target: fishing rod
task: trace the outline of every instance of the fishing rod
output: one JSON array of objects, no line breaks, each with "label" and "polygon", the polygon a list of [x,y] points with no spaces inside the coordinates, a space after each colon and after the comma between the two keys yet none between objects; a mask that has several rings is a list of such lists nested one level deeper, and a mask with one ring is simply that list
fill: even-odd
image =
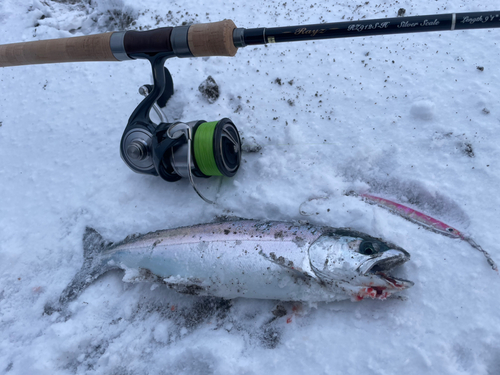
[{"label": "fishing rod", "polygon": [[[172,183],[186,177],[200,197],[210,203],[214,203],[203,196],[197,188],[193,177],[206,178],[213,176],[234,177],[241,163],[241,141],[237,128],[229,118],[209,122],[202,120],[197,121],[168,123],[161,110],[174,93],[172,76],[164,65],[167,59],[174,57],[180,58],[218,56],[234,56],[239,48],[262,44],[395,34],[492,28],[500,28],[500,11],[457,13],[362,20],[268,28],[237,28],[232,20],[210,23],[161,28],[145,31],[123,31],[76,37],[0,45],[0,67],[51,63],[101,61],[119,61],[145,59],[150,62],[153,74],[153,85],[142,85],[139,92],[146,97],[134,111],[129,119],[120,142],[120,156],[134,172],[157,176]],[[162,122],[155,124],[150,118],[151,109],[155,110]]]}]

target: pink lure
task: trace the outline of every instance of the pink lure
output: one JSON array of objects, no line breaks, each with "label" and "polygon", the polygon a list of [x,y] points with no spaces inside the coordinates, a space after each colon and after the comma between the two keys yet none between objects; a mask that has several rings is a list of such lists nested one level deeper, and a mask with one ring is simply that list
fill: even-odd
[{"label": "pink lure", "polygon": [[401,216],[409,220],[426,226],[430,229],[450,237],[464,239],[466,238],[461,232],[454,228],[449,226],[448,225],[425,214],[403,205],[386,199],[367,194],[361,194],[360,196],[366,200],[395,212]]},{"label": "pink lure", "polygon": [[379,197],[368,194],[360,194],[359,196],[369,203],[374,204],[387,209],[396,214],[408,220],[421,225],[425,228],[432,231],[446,236],[463,240],[470,244],[474,248],[482,253],[486,258],[492,269],[498,272],[498,267],[489,254],[479,245],[469,237],[465,235],[456,229],[444,223],[418,211],[398,203]]}]

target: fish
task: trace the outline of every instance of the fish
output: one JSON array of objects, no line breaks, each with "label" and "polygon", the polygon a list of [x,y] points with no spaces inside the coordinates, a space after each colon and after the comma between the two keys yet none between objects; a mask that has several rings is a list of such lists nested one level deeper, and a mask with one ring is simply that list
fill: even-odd
[{"label": "fish", "polygon": [[398,246],[355,230],[299,223],[246,220],[235,220],[156,231],[143,235],[130,236],[117,243],[108,242],[94,229],[86,227],[83,237],[84,259],[82,268],[64,290],[59,299],[61,306],[76,299],[88,285],[105,273],[114,269],[145,272],[178,292],[202,296],[220,297],[225,299],[244,298],[307,302],[329,302],[347,299],[358,301],[368,298],[383,300],[412,286],[413,282],[391,276],[388,272],[410,260],[410,254]]}]

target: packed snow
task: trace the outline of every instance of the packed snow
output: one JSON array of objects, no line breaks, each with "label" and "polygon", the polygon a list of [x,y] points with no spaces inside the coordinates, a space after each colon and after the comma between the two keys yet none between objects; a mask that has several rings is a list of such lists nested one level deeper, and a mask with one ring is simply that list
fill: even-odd
[{"label": "packed snow", "polygon": [[[0,374],[416,374],[500,374],[500,355],[499,274],[491,269],[482,254],[463,241],[438,235],[349,193],[366,192],[405,204],[467,233],[500,263],[498,242],[500,167],[500,140],[499,29],[483,30],[376,36],[240,48],[235,57],[171,59],[166,64],[174,79],[175,92],[164,111],[169,120],[214,120],[231,117],[242,137],[244,151],[241,168],[234,178],[213,178],[199,182],[205,195],[218,203],[210,206],[198,197],[186,180],[174,183],[132,172],[119,157],[119,143],[128,118],[141,99],[137,88],[153,79],[146,61],[74,63],[0,68]],[[416,284],[396,298],[311,304],[243,299],[225,300],[184,295],[132,272],[112,271],[97,280],[68,306],[68,315],[46,312],[83,264],[82,234],[88,225],[113,242],[129,235],[214,221],[221,216],[287,221],[303,220],[320,226],[347,227],[393,242],[410,252],[412,258],[394,274]],[[406,16],[459,12],[500,10],[500,0],[481,2],[462,0],[394,0],[298,2],[228,1],[94,0],[0,1],[0,44],[84,35],[119,30],[139,30],[232,19],[239,28],[270,27],[398,16],[401,8]],[[211,76],[219,88],[219,97],[211,104],[197,88]]]}]

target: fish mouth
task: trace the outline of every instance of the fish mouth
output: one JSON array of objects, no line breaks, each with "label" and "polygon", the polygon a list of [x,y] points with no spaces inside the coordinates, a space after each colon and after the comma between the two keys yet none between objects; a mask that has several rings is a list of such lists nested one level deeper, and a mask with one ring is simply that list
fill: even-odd
[{"label": "fish mouth", "polygon": [[410,254],[402,249],[391,249],[373,256],[364,262],[357,268],[361,275],[375,277],[382,281],[385,288],[391,290],[403,290],[415,285],[411,281],[394,277],[389,274],[389,271],[407,262],[410,258]]}]

